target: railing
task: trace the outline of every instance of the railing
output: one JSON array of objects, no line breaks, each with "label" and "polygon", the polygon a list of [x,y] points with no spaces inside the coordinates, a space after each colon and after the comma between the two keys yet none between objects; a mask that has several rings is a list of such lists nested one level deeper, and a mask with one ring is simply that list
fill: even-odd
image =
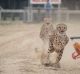
[{"label": "railing", "polygon": [[[30,9],[26,8],[28,9],[16,10],[12,10],[6,9],[8,10],[1,9],[0,12],[0,20],[12,20],[13,21],[18,20],[26,22],[42,22],[44,18],[46,13],[48,13],[43,9],[38,9],[40,8],[36,9]],[[62,21],[60,22],[65,21],[77,20],[77,18],[80,19],[80,10],[74,10],[60,9],[61,10],[56,9],[52,9],[51,12],[53,13],[50,14],[52,19],[53,19],[54,22],[57,22]]]}]

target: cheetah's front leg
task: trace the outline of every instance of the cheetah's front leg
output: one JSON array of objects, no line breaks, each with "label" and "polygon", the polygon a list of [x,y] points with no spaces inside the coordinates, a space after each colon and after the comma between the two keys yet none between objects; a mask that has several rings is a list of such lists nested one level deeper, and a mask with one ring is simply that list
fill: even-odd
[{"label": "cheetah's front leg", "polygon": [[59,63],[60,59],[61,60],[63,52],[63,49],[58,52],[55,53],[57,53],[56,58],[55,64]]},{"label": "cheetah's front leg", "polygon": [[50,53],[48,49],[49,49],[49,41],[47,40],[43,42],[43,48],[41,56],[41,62],[43,65],[51,63],[50,62],[50,58],[49,60],[50,54]]},{"label": "cheetah's front leg", "polygon": [[41,64],[45,65],[49,65],[50,64],[50,60],[49,56],[50,58],[50,54],[47,50],[45,53],[44,51],[41,55]]}]

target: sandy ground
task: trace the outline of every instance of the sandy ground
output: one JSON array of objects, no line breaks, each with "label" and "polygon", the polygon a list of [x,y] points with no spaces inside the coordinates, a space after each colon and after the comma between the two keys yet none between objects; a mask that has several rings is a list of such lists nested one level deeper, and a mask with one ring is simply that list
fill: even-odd
[{"label": "sandy ground", "polygon": [[[39,33],[41,25],[39,24],[34,25],[30,24],[16,23],[12,23],[14,24],[4,25],[0,25],[0,74],[80,74],[80,59],[74,60],[72,59],[71,55],[74,50],[73,46],[72,46],[75,41],[73,41],[69,40],[69,42],[64,51],[64,52],[63,56],[60,62],[61,64],[61,68],[59,69],[55,69],[52,67],[45,67],[41,65],[39,60],[39,56],[37,57],[35,56],[40,54],[39,52],[35,53],[35,48],[39,48],[39,50],[41,49],[41,45],[42,43],[39,37]],[[67,33],[69,37],[72,36],[79,36],[80,34],[80,27],[79,23],[75,24],[77,23],[72,24],[74,23],[67,23],[68,27],[68,29]],[[79,40],[78,41],[79,43]]]}]

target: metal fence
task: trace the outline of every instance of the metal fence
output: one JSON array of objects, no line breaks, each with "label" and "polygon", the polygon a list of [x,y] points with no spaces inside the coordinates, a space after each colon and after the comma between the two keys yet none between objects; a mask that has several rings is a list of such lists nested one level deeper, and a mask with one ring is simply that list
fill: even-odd
[{"label": "metal fence", "polygon": [[[42,22],[44,18],[46,13],[47,13],[44,9],[36,8],[38,9],[33,8],[35,9],[30,8],[32,9],[29,8],[25,8],[27,9],[17,10],[12,10],[6,9],[8,10],[0,9],[0,21],[3,20],[4,21],[8,21],[6,20],[10,21],[13,20],[11,21],[16,21],[16,20],[20,21],[29,22]],[[53,18],[53,22],[61,22],[66,21],[64,22],[69,21],[73,21],[71,20],[75,21],[73,20],[79,21],[80,17],[80,10],[75,10],[61,9],[52,9],[51,11],[51,15],[50,13],[52,20]]]}]

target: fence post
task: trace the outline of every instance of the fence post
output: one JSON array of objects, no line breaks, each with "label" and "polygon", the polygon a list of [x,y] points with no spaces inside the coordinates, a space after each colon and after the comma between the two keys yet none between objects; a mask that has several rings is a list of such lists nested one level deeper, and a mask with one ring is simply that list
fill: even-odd
[{"label": "fence post", "polygon": [[61,21],[61,6],[60,8],[61,4],[58,4],[58,8],[57,15],[57,22],[60,23]]},{"label": "fence post", "polygon": [[27,18],[26,13],[27,15],[27,8],[25,6],[23,16],[23,20],[26,24],[27,19],[25,18]]},{"label": "fence post", "polygon": [[70,18],[69,16],[70,14],[69,15],[69,10],[67,10],[66,17],[66,21],[68,22]]},{"label": "fence post", "polygon": [[0,22],[1,20],[1,7],[0,9]]},{"label": "fence post", "polygon": [[28,7],[27,15],[28,13],[27,17],[28,16],[27,20],[28,18],[28,22],[32,22],[33,20],[33,13],[32,6]]}]

